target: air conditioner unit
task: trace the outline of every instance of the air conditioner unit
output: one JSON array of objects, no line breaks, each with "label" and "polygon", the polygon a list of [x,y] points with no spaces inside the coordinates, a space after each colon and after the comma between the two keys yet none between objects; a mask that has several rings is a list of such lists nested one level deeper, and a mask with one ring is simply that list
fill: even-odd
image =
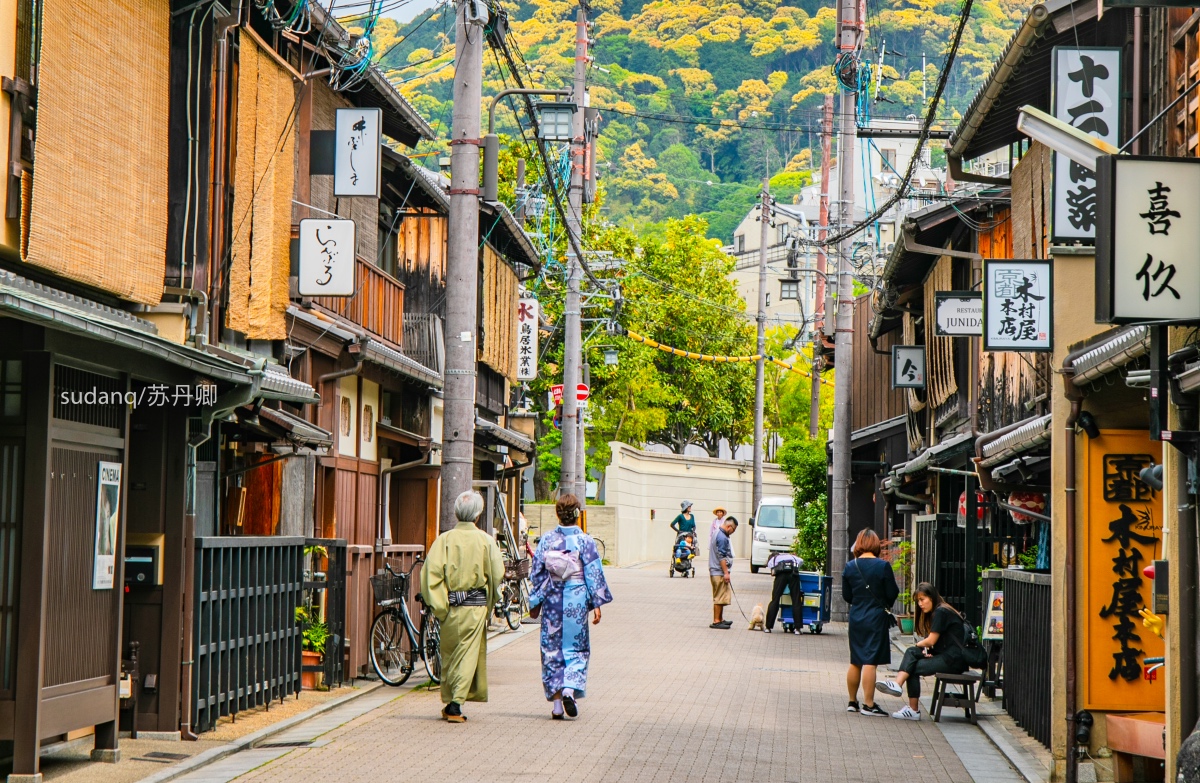
[{"label": "air conditioner unit", "polygon": [[893,251],[895,247],[895,242],[890,242],[885,244],[885,253],[890,255]]}]

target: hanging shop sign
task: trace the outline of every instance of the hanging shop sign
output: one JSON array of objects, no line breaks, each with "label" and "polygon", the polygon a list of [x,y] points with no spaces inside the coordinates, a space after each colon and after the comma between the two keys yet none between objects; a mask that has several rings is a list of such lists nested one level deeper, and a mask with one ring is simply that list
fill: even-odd
[{"label": "hanging shop sign", "polygon": [[1052,350],[1053,279],[1051,262],[1047,260],[984,260],[983,320],[984,333],[983,342],[985,351],[1036,351],[1047,352]]},{"label": "hanging shop sign", "polygon": [[926,362],[925,347],[920,345],[894,345],[892,349],[892,388],[900,388],[923,389],[926,385]]},{"label": "hanging shop sign", "polygon": [[98,590],[114,588],[116,556],[119,535],[122,463],[102,462],[98,462],[98,473],[94,550],[93,589]]},{"label": "hanging shop sign", "polygon": [[1200,158],[1105,156],[1099,160],[1100,227],[1097,245],[1096,321],[1122,323],[1151,320],[1200,321],[1200,266],[1193,261],[1200,244]]},{"label": "hanging shop sign", "polygon": [[1084,708],[1091,710],[1144,712],[1164,710],[1165,698],[1162,680],[1152,681],[1145,679],[1145,658],[1163,656],[1164,642],[1142,624],[1139,610],[1150,606],[1152,585],[1142,572],[1144,567],[1162,556],[1162,497],[1138,476],[1143,468],[1161,462],[1162,443],[1151,441],[1144,430],[1100,430],[1100,437],[1086,439],[1086,462],[1082,472],[1081,497],[1085,503],[1079,514],[1085,547],[1083,577],[1084,653],[1083,692]]},{"label": "hanging shop sign", "polygon": [[982,336],[982,296],[981,292],[965,291],[947,291],[943,292],[935,292],[936,336]]},{"label": "hanging shop sign", "polygon": [[536,298],[520,298],[517,305],[517,379],[523,381],[536,379],[538,372],[539,304]]},{"label": "hanging shop sign", "polygon": [[356,108],[340,108],[336,112],[334,171],[334,195],[338,197],[380,197],[380,183],[382,110],[377,108]]},{"label": "hanging shop sign", "polygon": [[[1053,51],[1054,116],[1089,135],[1118,147],[1121,123],[1120,96],[1121,74],[1121,49],[1105,47],[1055,47]],[[1053,166],[1052,243],[1095,240],[1097,225],[1097,182],[1095,172],[1055,152]]]},{"label": "hanging shop sign", "polygon": [[352,296],[355,292],[355,224],[353,220],[324,219],[302,219],[299,224],[297,286],[301,297],[333,296]]}]

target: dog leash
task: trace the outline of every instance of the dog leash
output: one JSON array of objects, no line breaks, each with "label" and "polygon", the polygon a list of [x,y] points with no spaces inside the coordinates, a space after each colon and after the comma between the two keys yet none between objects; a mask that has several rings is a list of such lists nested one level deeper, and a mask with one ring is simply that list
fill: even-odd
[{"label": "dog leash", "polygon": [[740,599],[738,598],[737,594],[733,589],[731,581],[729,584],[731,594],[733,595],[737,607],[745,620],[749,622],[749,617],[745,613],[740,603]]}]

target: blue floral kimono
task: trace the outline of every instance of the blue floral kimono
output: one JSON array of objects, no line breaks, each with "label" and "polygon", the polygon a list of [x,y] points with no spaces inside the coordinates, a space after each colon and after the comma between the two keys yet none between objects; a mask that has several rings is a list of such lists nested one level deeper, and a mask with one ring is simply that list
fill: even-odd
[{"label": "blue floral kimono", "polygon": [[[575,526],[560,526],[542,536],[532,562],[531,579],[533,589],[530,599],[530,608],[541,606],[541,639],[542,675],[547,701],[563,688],[573,689],[576,698],[584,698],[590,654],[589,612],[613,600],[604,576],[600,557],[593,539]],[[547,551],[571,551],[577,553],[583,574],[560,581],[546,569],[546,555]]]}]

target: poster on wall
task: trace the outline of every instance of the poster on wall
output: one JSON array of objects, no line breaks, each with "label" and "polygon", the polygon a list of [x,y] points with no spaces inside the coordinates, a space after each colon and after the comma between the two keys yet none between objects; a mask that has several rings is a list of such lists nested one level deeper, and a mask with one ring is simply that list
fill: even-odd
[{"label": "poster on wall", "polygon": [[339,456],[358,457],[358,408],[359,404],[358,391],[358,376],[349,376],[340,379],[338,387],[337,418],[337,447]]},{"label": "poster on wall", "polygon": [[1150,606],[1152,583],[1143,573],[1143,568],[1162,556],[1162,497],[1139,477],[1141,469],[1161,462],[1161,443],[1150,440],[1145,430],[1101,430],[1098,438],[1088,440],[1081,498],[1085,501],[1078,518],[1086,521],[1084,536],[1083,612],[1086,628],[1082,636],[1084,648],[1084,708],[1091,710],[1148,712],[1164,710],[1165,696],[1162,679],[1146,680],[1144,659],[1163,656],[1164,642],[1144,626],[1138,611]]},{"label": "poster on wall", "polygon": [[362,382],[361,403],[359,419],[360,450],[359,457],[364,460],[375,461],[378,456],[378,448],[376,438],[376,425],[379,417],[380,393],[379,385],[365,378]]},{"label": "poster on wall", "polygon": [[122,468],[121,463],[107,462],[98,462],[98,476],[94,551],[93,590],[113,589],[115,578],[115,569],[120,517],[121,478]]},{"label": "poster on wall", "polygon": [[[1055,47],[1053,51],[1054,116],[1075,128],[1118,147],[1121,124],[1120,99],[1121,71],[1121,49],[1100,47]],[[1052,243],[1095,240],[1097,233],[1097,173],[1055,152],[1053,168]]]},{"label": "poster on wall", "polygon": [[1004,596],[1003,591],[990,591],[982,636],[983,640],[1002,640],[1004,629]]}]

